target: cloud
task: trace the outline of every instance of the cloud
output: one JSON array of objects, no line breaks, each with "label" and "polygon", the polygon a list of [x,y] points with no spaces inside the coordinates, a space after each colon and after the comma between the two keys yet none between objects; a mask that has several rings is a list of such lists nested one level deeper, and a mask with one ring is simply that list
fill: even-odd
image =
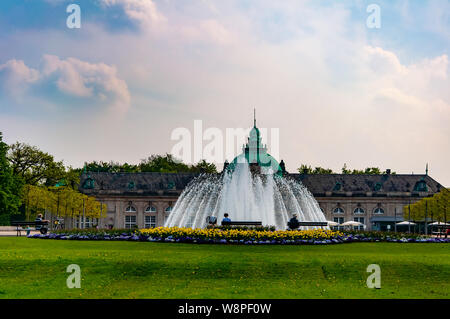
[{"label": "cloud", "polygon": [[30,68],[25,65],[24,61],[20,60],[12,59],[3,64],[0,65],[0,80],[4,85],[5,89],[12,94],[18,94],[26,89],[29,85],[38,81],[40,76],[38,70]]},{"label": "cloud", "polygon": [[216,20],[212,19],[206,19],[194,24],[192,23],[188,25],[184,26],[180,26],[177,30],[183,38],[184,40],[193,41],[208,42],[223,45],[231,44],[233,40],[233,35],[222,25]]},{"label": "cloud", "polygon": [[448,75],[448,66],[449,62],[446,54],[432,58],[423,59],[409,65],[402,64],[395,53],[378,47],[365,46],[363,50],[363,55],[361,68],[365,67],[366,80],[368,79],[367,87],[371,87],[379,95],[385,98],[389,98],[403,105],[408,105],[413,109],[419,106],[426,107],[433,110],[434,106],[433,100],[440,99],[446,100],[450,103],[447,92],[450,85]]},{"label": "cloud", "polygon": [[127,17],[138,24],[142,28],[149,31],[154,28],[158,28],[164,25],[166,21],[166,17],[160,12],[158,10],[155,4],[152,0],[101,0],[100,4],[102,4],[106,7],[118,6],[122,7]]},{"label": "cloud", "polygon": [[16,87],[23,89],[19,92],[23,94],[25,89],[30,86],[35,85],[37,89],[55,86],[58,91],[66,95],[66,97],[87,98],[96,102],[100,101],[108,104],[114,108],[124,111],[130,106],[130,94],[126,82],[118,77],[116,68],[103,63],[90,63],[74,58],[61,59],[57,56],[53,55],[44,55],[42,63],[39,70],[28,67],[23,61],[13,59],[8,61],[4,64],[0,65],[0,73],[1,85],[6,88]]},{"label": "cloud", "polygon": [[[39,87],[40,83],[52,85],[65,96],[92,101],[98,104],[117,101],[125,105],[130,105],[128,86],[133,94],[133,107],[127,115],[116,121],[118,128],[111,133],[109,120],[104,120],[103,114],[93,119],[86,132],[97,130],[102,138],[88,144],[78,135],[67,132],[67,140],[83,144],[83,152],[91,159],[137,161],[149,153],[165,153],[171,149],[171,129],[182,126],[190,128],[194,119],[203,119],[205,127],[243,127],[251,124],[252,108],[257,107],[258,125],[280,128],[280,152],[290,171],[294,171],[300,163],[309,163],[339,170],[344,163],[356,168],[371,166],[390,167],[398,172],[419,172],[430,161],[439,181],[448,184],[450,177],[447,167],[450,156],[448,145],[450,114],[448,40],[427,31],[420,25],[415,24],[422,14],[422,3],[406,8],[411,25],[406,30],[402,19],[396,19],[390,3],[383,4],[383,23],[380,31],[366,28],[366,5],[362,3],[358,6],[348,2],[284,1],[167,1],[99,0],[103,6],[99,8],[96,2],[89,2],[97,11],[82,7],[93,15],[84,17],[83,27],[69,36],[59,30],[27,30],[21,33],[5,34],[0,43],[2,62],[19,56],[29,63],[3,66],[4,77],[17,79],[24,87]],[[46,56],[39,67],[30,63],[47,52],[54,52],[55,56]],[[439,31],[448,33],[448,19],[440,19]],[[83,158],[81,152],[75,149],[67,158]],[[138,27],[138,32],[129,32],[130,22]],[[82,61],[102,61],[106,63],[94,64]]]}]

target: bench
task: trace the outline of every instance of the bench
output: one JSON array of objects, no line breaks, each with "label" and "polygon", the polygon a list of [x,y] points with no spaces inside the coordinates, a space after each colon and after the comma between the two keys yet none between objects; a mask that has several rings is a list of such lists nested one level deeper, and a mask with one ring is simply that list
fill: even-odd
[{"label": "bench", "polygon": [[225,221],[222,221],[222,226],[262,226],[262,222],[260,221],[233,221],[229,222]]},{"label": "bench", "polygon": [[318,226],[323,227],[328,226],[328,223],[326,222],[299,222],[299,226]]},{"label": "bench", "polygon": [[31,226],[35,227],[35,229],[40,231],[41,234],[46,234],[48,230],[47,226],[49,222],[45,221],[14,221],[10,223],[12,226],[16,226],[16,232],[17,232],[16,236],[21,236],[21,231],[28,231],[25,229],[22,228],[26,226]]},{"label": "bench", "polygon": [[324,227],[328,226],[328,223],[326,222],[300,222],[299,220],[298,225],[298,227],[291,227],[289,224],[291,223],[288,223],[289,230],[290,229],[297,229],[302,226],[313,227],[311,226],[320,227]]}]

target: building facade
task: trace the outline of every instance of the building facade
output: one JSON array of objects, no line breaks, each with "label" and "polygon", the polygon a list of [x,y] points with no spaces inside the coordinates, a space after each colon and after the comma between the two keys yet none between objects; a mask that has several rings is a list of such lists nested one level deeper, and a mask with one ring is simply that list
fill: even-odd
[{"label": "building facade", "polygon": [[[335,221],[339,223],[350,221],[358,221],[365,225],[366,230],[384,230],[393,229],[395,223],[403,220],[403,207],[409,204],[439,192],[443,186],[427,175],[404,174],[390,174],[388,169],[388,174],[378,175],[326,174],[291,174],[284,172],[284,178],[292,178],[301,182],[312,194],[318,202],[327,220]],[[94,196],[101,202],[107,205],[106,217],[96,221],[88,220],[66,221],[66,227],[82,227],[84,222],[86,227],[96,224],[100,227],[129,228],[139,227],[143,228],[163,226],[179,196],[189,182],[195,178],[197,174],[159,173],[121,173],[87,172],[81,175],[80,191],[87,195]]]}]

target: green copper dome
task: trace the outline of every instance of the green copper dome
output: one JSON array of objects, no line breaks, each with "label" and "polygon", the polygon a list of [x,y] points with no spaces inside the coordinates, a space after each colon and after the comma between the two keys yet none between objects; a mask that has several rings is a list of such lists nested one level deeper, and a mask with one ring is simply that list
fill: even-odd
[{"label": "green copper dome", "polygon": [[250,131],[248,139],[248,143],[243,146],[242,153],[233,159],[233,161],[228,165],[227,170],[233,172],[237,164],[245,164],[253,166],[259,166],[262,174],[276,174],[282,177],[282,170],[278,162],[271,155],[267,153],[267,146],[261,143],[261,139],[260,130],[256,126],[256,118],[254,121],[254,126]]}]

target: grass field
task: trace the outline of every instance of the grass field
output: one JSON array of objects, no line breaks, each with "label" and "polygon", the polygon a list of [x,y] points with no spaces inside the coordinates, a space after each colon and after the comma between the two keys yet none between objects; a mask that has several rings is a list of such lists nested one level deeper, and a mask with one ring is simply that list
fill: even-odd
[{"label": "grass field", "polygon": [[[450,245],[443,244],[356,243],[325,246],[246,246],[175,244],[139,242],[75,241],[63,241],[5,237],[0,239],[0,298],[450,298]],[[78,264],[81,268],[82,283],[80,289],[69,289],[66,285],[66,267],[70,264]],[[366,269],[369,264],[379,264],[381,268],[381,289],[367,289],[366,282],[368,275]]]}]

